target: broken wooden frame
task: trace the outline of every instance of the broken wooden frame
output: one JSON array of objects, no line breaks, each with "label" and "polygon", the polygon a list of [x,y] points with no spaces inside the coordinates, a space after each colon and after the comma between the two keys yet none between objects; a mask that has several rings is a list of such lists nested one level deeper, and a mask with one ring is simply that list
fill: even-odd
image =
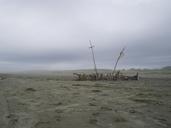
[{"label": "broken wooden frame", "polygon": [[132,76],[127,76],[120,73],[120,71],[116,72],[116,68],[120,59],[124,54],[125,48],[122,49],[120,53],[114,66],[114,68],[112,72],[113,73],[108,73],[102,74],[104,73],[98,73],[97,70],[95,59],[94,52],[93,48],[96,46],[92,45],[91,41],[89,39],[90,45],[89,49],[90,48],[91,49],[93,60],[94,65],[94,69],[95,73],[90,74],[80,73],[73,73],[74,76],[74,80],[82,81],[87,80],[92,80],[90,81],[99,80],[139,80],[139,78],[138,71],[136,75]]},{"label": "broken wooden frame", "polygon": [[130,76],[124,75],[119,72],[121,71],[119,71],[114,75],[111,73],[107,73],[103,74],[105,73],[101,73],[95,74],[96,73],[91,74],[79,73],[73,73],[74,77],[74,80],[81,81],[85,81],[89,80],[89,81],[104,80],[112,81],[121,80],[139,80],[139,75],[137,71],[136,75]]}]

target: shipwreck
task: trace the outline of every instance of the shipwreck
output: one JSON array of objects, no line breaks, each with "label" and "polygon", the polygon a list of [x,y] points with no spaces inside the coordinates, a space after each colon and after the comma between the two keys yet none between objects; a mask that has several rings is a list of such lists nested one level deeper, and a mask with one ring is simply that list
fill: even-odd
[{"label": "shipwreck", "polygon": [[118,70],[117,72],[116,68],[117,70],[117,66],[119,61],[124,55],[125,48],[122,49],[118,57],[114,66],[114,68],[112,72],[110,73],[98,73],[97,67],[96,64],[94,52],[93,48],[96,46],[92,45],[91,41],[89,41],[90,43],[90,47],[89,47],[91,51],[92,55],[93,62],[94,66],[94,73],[89,74],[81,73],[73,73],[74,77],[74,80],[81,81],[91,80],[89,81],[104,80],[112,81],[121,80],[139,80],[139,75],[137,71],[136,74],[131,76],[125,75],[120,71]]}]

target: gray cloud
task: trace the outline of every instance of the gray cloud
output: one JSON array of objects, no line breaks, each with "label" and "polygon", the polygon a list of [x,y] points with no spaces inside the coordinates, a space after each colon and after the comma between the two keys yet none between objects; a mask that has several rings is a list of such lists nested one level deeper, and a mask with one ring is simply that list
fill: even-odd
[{"label": "gray cloud", "polygon": [[171,19],[170,13],[171,13],[171,0],[133,0],[129,1],[125,0],[89,0],[85,1],[81,0],[47,0],[0,0],[0,71],[27,70],[40,68],[47,69],[63,69],[86,68],[91,68],[92,66],[90,50],[88,48],[90,38],[95,45],[96,45],[95,50],[96,59],[98,67],[103,68],[112,68],[113,64],[117,57],[121,48],[126,46],[125,56],[121,61],[119,66],[123,68],[134,67],[159,67],[171,64]]}]

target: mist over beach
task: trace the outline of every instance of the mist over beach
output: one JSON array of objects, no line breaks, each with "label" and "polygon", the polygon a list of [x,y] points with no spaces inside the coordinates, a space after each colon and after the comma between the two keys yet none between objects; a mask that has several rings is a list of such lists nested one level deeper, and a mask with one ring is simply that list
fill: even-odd
[{"label": "mist over beach", "polygon": [[0,0],[0,102],[0,128],[171,128],[171,26],[171,0]]}]

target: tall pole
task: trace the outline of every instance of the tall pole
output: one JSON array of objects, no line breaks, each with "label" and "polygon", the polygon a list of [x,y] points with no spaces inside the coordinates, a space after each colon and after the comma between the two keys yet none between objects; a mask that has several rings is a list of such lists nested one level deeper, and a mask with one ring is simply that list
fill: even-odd
[{"label": "tall pole", "polygon": [[91,50],[93,58],[94,68],[96,75],[97,76],[98,76],[98,72],[97,71],[95,59],[94,52],[93,48],[96,46],[92,45],[91,40],[89,40],[90,44],[90,47],[89,47]]},{"label": "tall pole", "polygon": [[114,76],[114,74],[116,70],[116,68],[120,59],[124,54],[124,52],[125,48],[123,48],[120,53],[115,64],[114,69],[112,73]]}]

